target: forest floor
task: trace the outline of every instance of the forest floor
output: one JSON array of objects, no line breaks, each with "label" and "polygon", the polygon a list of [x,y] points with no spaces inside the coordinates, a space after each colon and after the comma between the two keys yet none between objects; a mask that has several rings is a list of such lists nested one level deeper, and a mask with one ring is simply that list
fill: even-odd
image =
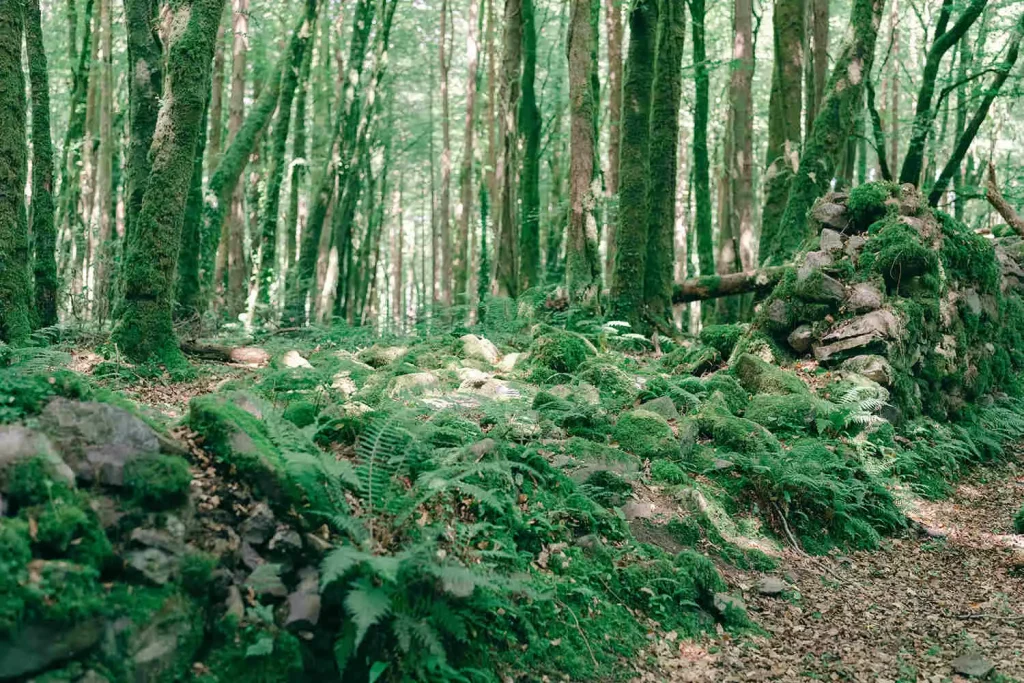
[{"label": "forest floor", "polygon": [[910,517],[921,524],[922,532],[884,541],[880,550],[813,558],[787,548],[776,573],[787,581],[787,591],[776,597],[760,595],[758,582],[766,575],[726,568],[722,571],[730,585],[744,587],[749,612],[765,634],[734,637],[727,633],[701,643],[661,636],[651,650],[657,664],[639,677],[639,681],[871,681],[877,683],[954,682],[970,680],[954,671],[954,664],[992,664],[995,670],[986,679],[1005,682],[1024,679],[1024,537],[1012,535],[1012,516],[1024,498],[1024,445],[1012,466],[981,472],[961,484],[951,498],[935,502],[913,500]]}]

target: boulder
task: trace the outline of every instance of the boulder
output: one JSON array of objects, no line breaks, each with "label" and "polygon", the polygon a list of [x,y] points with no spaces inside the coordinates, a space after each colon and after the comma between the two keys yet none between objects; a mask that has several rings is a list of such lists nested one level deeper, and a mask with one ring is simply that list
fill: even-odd
[{"label": "boulder", "polygon": [[493,365],[498,361],[500,354],[496,346],[488,339],[471,334],[466,334],[460,338],[464,357],[478,359]]},{"label": "boulder", "polygon": [[54,480],[73,486],[75,481],[74,473],[55,451],[47,437],[24,426],[16,425],[0,425],[0,493],[6,492],[8,473],[17,463],[37,457],[41,457],[47,462],[49,473]]},{"label": "boulder", "polygon": [[791,332],[787,338],[788,343],[793,349],[799,353],[805,353],[810,350],[813,340],[813,330],[810,325],[805,324],[798,327]]},{"label": "boulder", "polygon": [[502,373],[508,373],[512,371],[522,356],[520,353],[511,353],[504,356],[496,365],[497,370]]},{"label": "boulder", "polygon": [[884,302],[884,296],[880,288],[875,284],[868,282],[862,282],[853,285],[850,289],[846,302],[846,306],[851,312],[858,313],[862,313],[875,310],[881,308]]},{"label": "boulder", "polygon": [[822,363],[840,355],[856,355],[871,347],[899,339],[903,332],[903,325],[895,313],[887,309],[879,309],[837,324],[822,337],[820,344],[813,345],[815,358]]},{"label": "boulder", "polygon": [[319,593],[319,575],[316,570],[308,568],[299,572],[300,580],[295,590],[287,597],[287,616],[284,623],[285,627],[290,630],[311,630],[318,624],[321,606],[321,601]]},{"label": "boulder", "polygon": [[679,414],[677,409],[671,398],[667,396],[663,396],[651,400],[641,405],[640,408],[660,415],[670,421],[679,419]]},{"label": "boulder", "polygon": [[195,607],[185,598],[180,595],[173,595],[167,599],[140,629],[133,634],[130,640],[129,651],[135,674],[130,680],[136,683],[147,683],[151,681],[176,680],[185,673],[202,641],[202,619],[198,619]]},{"label": "boulder", "polygon": [[768,363],[761,359],[750,354],[741,354],[733,364],[732,373],[746,392],[750,394],[806,394],[809,390],[802,380],[793,373]]},{"label": "boulder", "polygon": [[31,623],[23,625],[0,640],[0,680],[22,680],[25,676],[45,670],[63,661],[79,656],[97,645],[105,632],[105,622],[101,618],[81,619],[69,624],[41,623]]},{"label": "boulder", "polygon": [[844,247],[842,237],[839,232],[829,228],[824,228],[820,234],[819,249],[823,252],[830,254],[842,251]]},{"label": "boulder", "polygon": [[497,401],[505,401],[523,397],[522,394],[516,389],[508,385],[505,381],[492,378],[487,378],[482,381],[476,380],[468,380],[463,382],[459,387],[459,391],[474,394],[489,399]]},{"label": "boulder", "polygon": [[130,551],[125,558],[126,570],[134,577],[155,586],[162,586],[167,584],[173,576],[176,570],[176,563],[172,557],[164,551],[154,547],[148,547],[143,549]]},{"label": "boulder", "polygon": [[39,417],[40,428],[55,445],[78,479],[87,482],[97,482],[111,486],[124,486],[124,470],[127,463],[138,458],[158,454],[161,444],[156,431],[138,417],[125,409],[110,404],[94,402],[81,402],[58,398],[50,402]]},{"label": "boulder", "polygon": [[716,611],[723,616],[730,612],[740,611],[745,613],[746,606],[742,599],[723,592],[713,594],[713,605]]},{"label": "boulder", "polygon": [[409,374],[400,375],[393,378],[387,391],[388,396],[393,398],[406,394],[416,394],[423,393],[438,386],[440,381],[437,376],[430,372],[417,372]]},{"label": "boulder", "polygon": [[239,530],[242,539],[253,546],[259,546],[264,544],[273,536],[277,526],[277,522],[272,511],[265,502],[257,503],[249,517],[240,525]]},{"label": "boulder", "polygon": [[822,272],[815,270],[802,279],[798,273],[798,280],[794,291],[800,299],[811,302],[840,304],[846,297],[846,289],[842,282]]},{"label": "boulder", "polygon": [[951,664],[952,667],[957,674],[973,678],[983,678],[989,675],[995,669],[994,664],[979,654],[965,654],[955,659]]},{"label": "boulder", "polygon": [[805,254],[801,263],[797,270],[797,281],[803,281],[816,271],[832,266],[834,262],[832,255],[823,251],[812,251]]},{"label": "boulder", "polygon": [[302,368],[303,369],[312,369],[313,367],[307,359],[301,356],[297,350],[290,350],[281,357],[280,362],[281,366],[292,369]]},{"label": "boulder", "polygon": [[758,581],[757,588],[759,594],[764,596],[775,597],[782,595],[787,588],[785,581],[777,577],[768,576],[762,578]]},{"label": "boulder", "polygon": [[869,354],[852,357],[842,362],[840,366],[841,370],[858,374],[871,380],[883,386],[890,386],[893,379],[893,370],[888,361],[882,356]]},{"label": "boulder", "polygon": [[846,230],[850,225],[850,219],[845,206],[840,204],[821,200],[814,205],[811,211],[811,217],[823,226],[841,232]]},{"label": "boulder", "polygon": [[846,240],[845,251],[846,255],[856,264],[859,255],[867,241],[866,238],[860,235],[852,235]]}]

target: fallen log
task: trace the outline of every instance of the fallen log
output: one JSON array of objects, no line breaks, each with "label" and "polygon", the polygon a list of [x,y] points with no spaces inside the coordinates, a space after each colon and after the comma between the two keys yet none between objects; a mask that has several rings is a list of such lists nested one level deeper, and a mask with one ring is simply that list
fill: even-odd
[{"label": "fallen log", "polygon": [[672,302],[677,304],[714,299],[734,295],[750,293],[764,293],[774,288],[790,268],[790,266],[778,266],[758,270],[735,273],[718,276],[705,276],[686,280],[675,286]]},{"label": "fallen log", "polygon": [[183,341],[180,345],[181,350],[187,355],[196,357],[206,360],[230,363],[235,363],[261,367],[268,365],[270,358],[269,352],[257,347],[235,347],[213,344]]},{"label": "fallen log", "polygon": [[1024,220],[1004,198],[998,188],[998,184],[996,178],[994,164],[990,162],[988,166],[988,171],[986,197],[989,202],[1011,228],[1020,236],[1024,238]]}]

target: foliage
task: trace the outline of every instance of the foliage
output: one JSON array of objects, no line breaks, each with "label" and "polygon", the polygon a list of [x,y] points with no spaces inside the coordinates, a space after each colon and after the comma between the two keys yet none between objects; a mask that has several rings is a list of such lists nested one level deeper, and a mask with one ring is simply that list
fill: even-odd
[{"label": "foliage", "polygon": [[573,374],[589,358],[595,355],[592,346],[580,335],[565,331],[553,330],[543,334],[535,339],[530,349],[530,361],[536,368],[548,371],[555,374]]},{"label": "foliage", "polygon": [[655,413],[641,409],[637,409],[620,416],[615,426],[613,437],[621,448],[642,458],[672,458],[678,455],[678,444],[665,418]]},{"label": "foliage", "polygon": [[187,460],[177,456],[158,455],[138,458],[129,461],[125,467],[125,486],[132,491],[138,503],[147,509],[162,510],[178,506],[187,498],[192,477]]}]

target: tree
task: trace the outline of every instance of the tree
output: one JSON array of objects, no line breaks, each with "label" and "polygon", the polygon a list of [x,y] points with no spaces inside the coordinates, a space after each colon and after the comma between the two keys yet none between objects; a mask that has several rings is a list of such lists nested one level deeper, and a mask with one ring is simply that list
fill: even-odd
[{"label": "tree", "polygon": [[695,84],[693,147],[695,211],[695,229],[697,240],[698,261],[701,275],[712,275],[715,271],[712,225],[712,210],[710,188],[710,166],[708,150],[709,88],[709,68],[706,53],[705,18],[705,0],[689,0],[692,25],[694,74]]},{"label": "tree", "polygon": [[484,0],[469,0],[468,30],[466,45],[467,67],[466,88],[466,108],[463,139],[464,146],[459,178],[461,211],[458,224],[453,261],[455,296],[468,302],[469,297],[467,289],[472,258],[469,248],[470,234],[470,226],[473,204],[473,187],[474,131],[477,114],[476,107],[478,84],[480,76],[480,48],[479,41],[484,11],[482,5]]},{"label": "tree", "polygon": [[778,265],[788,262],[808,236],[806,215],[815,199],[826,191],[833,176],[837,159],[848,137],[852,134],[863,94],[865,82],[870,79],[878,30],[885,0],[855,0],[851,9],[849,38],[838,56],[819,111],[801,156],[798,170],[793,180],[780,228],[772,242],[762,245],[762,264]]},{"label": "tree", "polygon": [[654,73],[655,41],[658,18],[658,8],[655,0],[640,0],[631,10],[629,17],[630,37],[623,89],[623,107],[622,136],[620,153],[618,226],[616,234],[616,260],[611,292],[616,317],[640,325],[644,295],[645,269],[647,253],[649,161],[650,155],[650,105]]},{"label": "tree", "polygon": [[441,300],[444,306],[450,307],[452,303],[452,271],[451,208],[451,181],[452,159],[450,133],[450,114],[449,77],[451,58],[447,43],[449,17],[448,0],[442,0],[440,15],[439,63],[440,75],[440,88],[442,112],[441,194],[439,212],[442,262],[441,267]]},{"label": "tree", "polygon": [[22,65],[22,41],[25,21],[24,0],[0,0],[0,118],[4,122],[0,130],[0,340],[13,345],[25,343],[31,331],[31,284],[28,265],[29,261],[28,228],[24,199],[27,160],[25,83]]},{"label": "tree", "polygon": [[[617,198],[619,189],[619,175],[622,107],[622,78],[623,68],[622,49],[623,35],[622,12],[622,0],[605,0],[608,73],[607,81],[608,95],[608,156],[606,177],[606,193],[609,198]],[[614,269],[615,255],[615,231],[617,224],[617,218],[614,214],[608,216],[607,224],[605,272],[610,281]]]},{"label": "tree", "polygon": [[501,296],[517,296],[519,283],[518,272],[516,205],[515,183],[518,158],[517,150],[518,142],[516,113],[520,95],[520,69],[522,58],[523,30],[523,17],[522,0],[505,0],[501,74],[498,97],[499,104],[498,121],[500,140],[500,156],[497,163],[496,182],[499,191],[497,241],[495,246],[497,291]]},{"label": "tree", "polygon": [[54,219],[53,185],[54,181],[53,151],[50,128],[50,102],[47,60],[44,49],[39,0],[28,0],[26,6],[25,39],[32,100],[32,156],[31,203],[28,219],[29,232],[32,238],[32,257],[35,292],[35,306],[38,326],[47,327],[57,323],[57,298],[56,229]]},{"label": "tree", "polygon": [[171,24],[176,30],[171,32],[167,61],[167,80],[151,149],[151,171],[134,229],[126,248],[123,272],[124,299],[112,339],[126,356],[138,362],[159,362],[174,370],[181,368],[185,361],[178,347],[172,320],[175,286],[175,274],[185,205],[193,170],[193,159],[209,85],[215,38],[223,0],[179,0],[170,6]]},{"label": "tree", "polygon": [[518,115],[518,128],[524,142],[523,162],[521,174],[519,195],[521,199],[519,254],[520,292],[540,284],[540,193],[539,188],[540,162],[541,124],[535,89],[537,58],[537,32],[535,17],[534,0],[522,0],[523,58],[522,84]]},{"label": "tree", "polygon": [[142,198],[150,172],[149,154],[160,105],[160,98],[163,87],[163,60],[162,47],[157,30],[157,2],[153,0],[125,0],[125,21],[127,29],[128,60],[131,65],[131,76],[128,80],[129,98],[129,136],[125,187],[126,201],[126,241],[132,230],[133,221],[141,211]]},{"label": "tree", "polygon": [[567,38],[570,109],[570,203],[566,250],[566,279],[570,300],[573,305],[593,311],[599,310],[599,299],[601,279],[596,218],[594,214],[595,197],[594,162],[596,139],[593,120],[596,116],[596,105],[590,80],[591,62],[591,0],[572,0]]}]

